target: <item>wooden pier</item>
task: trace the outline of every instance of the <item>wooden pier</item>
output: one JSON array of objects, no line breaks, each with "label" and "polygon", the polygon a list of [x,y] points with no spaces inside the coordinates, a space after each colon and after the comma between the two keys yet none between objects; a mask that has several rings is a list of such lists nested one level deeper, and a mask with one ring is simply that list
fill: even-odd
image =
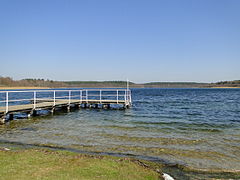
[{"label": "wooden pier", "polygon": [[121,108],[128,108],[132,105],[131,91],[128,89],[76,89],[72,90],[45,90],[11,91],[0,91],[0,120],[3,124],[5,121],[14,119],[14,114],[19,113],[26,113],[30,116],[35,116],[42,110],[48,110],[53,113],[57,109],[65,109],[69,110],[74,107],[83,108],[103,108],[109,109],[113,106],[117,106]]}]

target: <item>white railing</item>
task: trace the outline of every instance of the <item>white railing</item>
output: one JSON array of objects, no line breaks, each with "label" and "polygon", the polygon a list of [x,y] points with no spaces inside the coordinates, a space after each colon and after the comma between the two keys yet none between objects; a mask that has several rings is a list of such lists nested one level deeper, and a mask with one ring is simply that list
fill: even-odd
[{"label": "white railing", "polygon": [[72,101],[77,102],[75,101],[79,101],[79,104],[86,103],[87,103],[92,100],[97,100],[100,104],[104,102],[104,100],[110,100],[115,101],[117,105],[121,100],[126,105],[130,106],[132,102],[131,95],[131,90],[127,89],[77,89],[73,89],[69,90],[34,90],[4,91],[0,91],[0,109],[3,109],[5,105],[5,113],[8,113],[10,107],[16,105],[21,105],[32,104],[33,109],[37,108],[37,104],[40,102],[52,102],[52,106],[56,106],[57,101],[62,100],[67,100],[69,105],[70,105]]}]

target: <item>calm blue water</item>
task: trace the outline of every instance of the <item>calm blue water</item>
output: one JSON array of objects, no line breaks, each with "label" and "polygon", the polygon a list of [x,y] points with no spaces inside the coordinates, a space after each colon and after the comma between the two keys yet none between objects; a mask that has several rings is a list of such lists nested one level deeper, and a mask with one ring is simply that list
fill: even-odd
[{"label": "calm blue water", "polygon": [[87,151],[120,153],[138,155],[158,159],[168,164],[172,164],[176,163],[189,170],[203,170],[209,172],[222,171],[233,172],[240,171],[240,89],[132,89],[133,106],[131,109],[123,110],[82,109],[67,113],[60,113],[54,116],[47,116],[30,119],[13,121],[9,124],[0,127],[0,140],[12,141],[33,144],[48,144]]}]

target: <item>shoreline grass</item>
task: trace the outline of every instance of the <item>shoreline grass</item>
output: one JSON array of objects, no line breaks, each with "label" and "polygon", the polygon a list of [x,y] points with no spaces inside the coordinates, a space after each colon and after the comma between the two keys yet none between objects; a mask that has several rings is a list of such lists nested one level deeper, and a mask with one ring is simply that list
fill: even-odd
[{"label": "shoreline grass", "polygon": [[180,179],[204,179],[208,180],[213,179],[240,179],[240,171],[231,171],[198,169],[192,168],[194,167],[183,166],[179,164],[164,164],[147,160],[138,159],[133,157],[121,157],[112,155],[92,154],[72,151],[67,149],[60,149],[48,146],[44,147],[36,146],[36,147],[20,144],[0,142],[0,180],[23,179],[63,179],[61,180],[70,179],[109,179],[107,180],[116,179],[138,179],[143,180],[162,179],[162,172],[170,174],[172,177]]},{"label": "shoreline grass", "polygon": [[159,179],[159,173],[158,173],[152,169],[146,167],[137,161],[130,158],[123,158],[108,156],[87,155],[66,151],[55,151],[47,149],[18,149],[16,150],[7,151],[3,150],[0,150],[0,179],[8,180],[13,179],[25,180],[32,179],[101,179],[146,179],[150,180]]}]

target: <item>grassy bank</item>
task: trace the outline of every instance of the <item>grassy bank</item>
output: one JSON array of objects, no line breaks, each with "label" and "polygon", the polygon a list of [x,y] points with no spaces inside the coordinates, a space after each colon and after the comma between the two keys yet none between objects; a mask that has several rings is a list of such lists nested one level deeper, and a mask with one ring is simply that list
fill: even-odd
[{"label": "grassy bank", "polygon": [[29,149],[21,150],[8,151],[0,150],[0,179],[8,180],[13,179],[25,180],[30,179],[105,179],[150,179],[159,179],[159,174],[151,169],[145,167],[140,163],[138,161],[127,158],[121,158],[106,156],[97,156],[87,155],[76,153],[64,151],[55,151],[43,149]]}]

